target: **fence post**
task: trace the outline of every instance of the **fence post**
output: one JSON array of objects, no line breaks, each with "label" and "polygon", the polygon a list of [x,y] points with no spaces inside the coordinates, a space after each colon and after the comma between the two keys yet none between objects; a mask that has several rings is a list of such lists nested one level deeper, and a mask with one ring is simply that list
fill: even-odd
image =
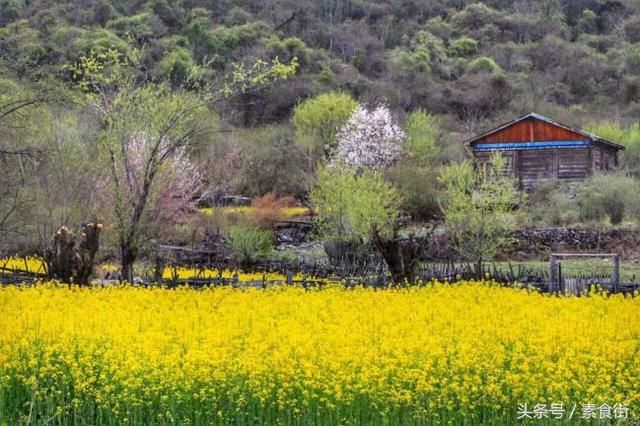
[{"label": "fence post", "polygon": [[620,278],[620,268],[619,255],[615,255],[613,258],[613,277],[612,275],[613,287],[614,293],[617,293],[619,290]]},{"label": "fence post", "polygon": [[156,254],[155,264],[155,268],[153,280],[154,280],[156,284],[162,284],[163,282],[163,275],[164,269],[165,263],[164,265],[164,260],[160,254]]},{"label": "fence post", "polygon": [[556,278],[557,268],[557,260],[556,256],[552,255],[550,255],[549,262],[549,292],[552,293],[556,290],[557,282]]}]

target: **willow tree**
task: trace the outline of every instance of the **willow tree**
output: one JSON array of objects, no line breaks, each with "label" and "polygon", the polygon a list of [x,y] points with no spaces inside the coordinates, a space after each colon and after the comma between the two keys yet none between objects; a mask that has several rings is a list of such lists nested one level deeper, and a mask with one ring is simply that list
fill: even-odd
[{"label": "willow tree", "polygon": [[[277,59],[269,63],[259,60],[250,65],[236,63],[229,74],[209,86],[201,86],[196,90],[171,89],[169,84],[150,82],[139,76],[137,64],[130,59],[126,61],[114,50],[83,57],[71,70],[80,85],[90,96],[93,106],[100,116],[102,124],[101,142],[108,157],[110,186],[113,196],[113,210],[121,261],[121,278],[130,281],[133,277],[133,266],[146,236],[145,231],[154,215],[149,206],[162,194],[172,200],[177,210],[199,190],[197,181],[189,178],[194,173],[187,167],[181,170],[176,164],[187,164],[189,151],[194,141],[219,130],[218,121],[212,118],[212,107],[217,103],[241,93],[271,84],[276,80],[286,78],[296,71],[297,63],[295,59],[290,64],[282,64]],[[172,182],[175,187],[170,191],[165,190]],[[176,180],[180,180],[184,185],[175,186]]]}]

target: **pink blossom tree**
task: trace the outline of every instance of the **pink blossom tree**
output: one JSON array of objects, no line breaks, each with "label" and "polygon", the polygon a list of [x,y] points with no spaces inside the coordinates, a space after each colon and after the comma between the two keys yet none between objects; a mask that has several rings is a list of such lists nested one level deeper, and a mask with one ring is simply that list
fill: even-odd
[{"label": "pink blossom tree", "polygon": [[375,171],[383,169],[391,165],[397,161],[402,153],[402,144],[407,136],[395,122],[389,109],[384,105],[378,105],[372,110],[361,106],[357,108],[337,135],[338,144],[333,156],[333,161],[342,163],[356,168],[365,167]]},{"label": "pink blossom tree", "polygon": [[[149,222],[157,222],[164,226],[168,223],[184,223],[195,210],[198,197],[206,194],[207,190],[204,177],[199,167],[190,159],[184,146],[174,147],[171,141],[167,138],[163,138],[155,154],[166,158],[165,162],[158,170],[156,181],[149,198],[149,216],[154,219]],[[125,147],[128,161],[123,161],[116,165],[120,166],[121,182],[127,182],[128,187],[123,192],[128,197],[134,198],[141,193],[141,181],[150,155],[154,155],[152,142],[148,135],[141,132],[132,137]]]}]

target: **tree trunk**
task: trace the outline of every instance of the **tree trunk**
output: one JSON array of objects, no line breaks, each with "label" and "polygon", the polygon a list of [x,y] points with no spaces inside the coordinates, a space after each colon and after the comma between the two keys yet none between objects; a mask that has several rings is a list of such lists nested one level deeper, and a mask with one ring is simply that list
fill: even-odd
[{"label": "tree trunk", "polygon": [[158,284],[162,283],[163,278],[163,274],[165,265],[165,260],[159,253],[156,257],[154,275],[154,281],[157,285]]},{"label": "tree trunk", "polygon": [[76,276],[75,282],[82,285],[89,284],[92,273],[96,254],[99,248],[99,238],[102,227],[102,224],[97,223],[97,219],[92,222],[84,224],[82,238],[78,251],[80,263]]},{"label": "tree trunk", "polygon": [[45,254],[45,260],[47,264],[48,275],[50,279],[56,279],[62,282],[71,283],[73,276],[73,266],[76,262],[74,258],[75,254],[74,248],[75,244],[75,239],[71,230],[64,226],[61,226],[51,239],[50,245]]},{"label": "tree trunk", "polygon": [[80,244],[76,247],[77,238],[66,226],[61,226],[53,236],[49,247],[45,253],[45,258],[49,278],[56,279],[66,283],[75,283],[81,285],[88,285],[93,271],[95,256],[99,248],[99,237],[102,226],[95,220],[82,226],[83,230],[80,236]]},{"label": "tree trunk", "polygon": [[133,282],[133,266],[136,259],[136,250],[128,244],[121,244],[121,280],[131,283]]},{"label": "tree trunk", "polygon": [[422,251],[418,244],[413,237],[406,240],[399,239],[396,231],[391,239],[387,239],[381,236],[376,229],[373,233],[373,240],[377,249],[387,265],[393,281],[396,284],[415,283],[420,257]]},{"label": "tree trunk", "polygon": [[481,256],[479,259],[477,259],[476,267],[477,269],[476,273],[477,277],[478,280],[482,280],[484,279],[483,268],[483,260]]}]

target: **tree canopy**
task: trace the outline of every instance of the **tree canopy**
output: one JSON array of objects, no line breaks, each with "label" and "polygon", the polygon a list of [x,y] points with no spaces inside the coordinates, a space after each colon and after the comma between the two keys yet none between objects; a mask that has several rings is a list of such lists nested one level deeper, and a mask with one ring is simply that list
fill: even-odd
[{"label": "tree canopy", "polygon": [[241,97],[231,104],[237,124],[264,125],[288,118],[300,99],[331,91],[350,95],[361,101],[385,101],[394,109],[414,110],[421,107],[432,114],[447,114],[454,118],[453,129],[474,129],[532,109],[560,119],[575,118],[583,121],[606,114],[627,119],[636,118],[640,96],[640,42],[638,2],[631,0],[610,0],[517,2],[456,0],[434,1],[331,2],[327,0],[295,2],[268,0],[259,3],[149,0],[126,2],[112,0],[62,1],[57,2],[12,0],[0,2],[0,70],[4,75],[23,76],[34,81],[48,75],[65,82],[78,78],[65,65],[74,64],[92,52],[103,53],[114,49],[127,61],[134,59],[137,49],[142,51],[140,75],[156,82],[167,81],[174,87],[192,87],[209,85],[250,57],[287,62],[296,57],[301,71],[288,83]]}]

